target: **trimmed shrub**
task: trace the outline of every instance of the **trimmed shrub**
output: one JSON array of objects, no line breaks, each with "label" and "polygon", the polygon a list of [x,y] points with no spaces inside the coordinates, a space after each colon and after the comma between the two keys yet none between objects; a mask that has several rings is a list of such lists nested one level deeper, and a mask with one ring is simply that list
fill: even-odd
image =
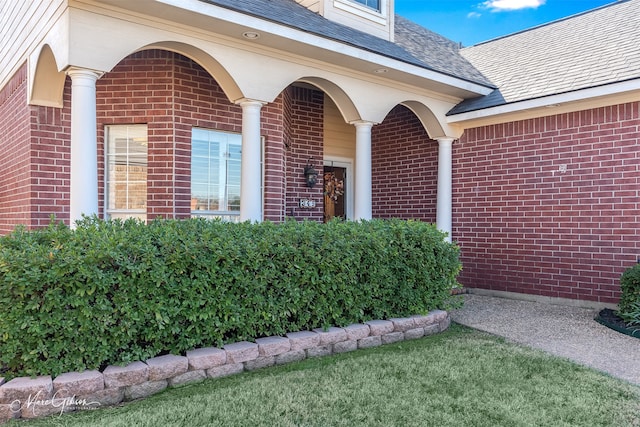
[{"label": "trimmed shrub", "polygon": [[620,298],[618,315],[626,322],[632,325],[640,325],[640,264],[637,264],[630,268],[629,268],[622,274],[620,282],[621,286],[621,298]]},{"label": "trimmed shrub", "polygon": [[181,354],[190,349],[332,325],[340,326],[375,319],[422,314],[447,305],[460,268],[457,246],[446,242],[443,234],[430,224],[400,220],[328,223],[302,222],[239,224],[201,220],[156,220],[146,224],[133,220],[111,222],[87,217],[73,231],[64,225],[52,223],[47,229],[30,231],[20,228],[0,239],[0,363],[5,369],[4,377],[50,374],[103,368],[108,364],[132,362],[168,353]]}]

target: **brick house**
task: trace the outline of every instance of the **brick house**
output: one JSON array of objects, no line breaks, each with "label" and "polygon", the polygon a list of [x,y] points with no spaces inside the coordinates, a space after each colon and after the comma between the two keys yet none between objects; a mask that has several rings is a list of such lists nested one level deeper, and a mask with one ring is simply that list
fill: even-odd
[{"label": "brick house", "polygon": [[[322,221],[337,215],[350,220],[396,217],[434,222],[460,245],[464,268],[459,281],[479,292],[516,293],[525,298],[558,298],[589,304],[616,303],[619,297],[618,276],[640,256],[640,29],[640,0],[623,0],[592,11],[466,49],[395,14],[393,0],[61,0],[6,1],[0,7],[0,232],[7,233],[18,223],[34,228],[48,224],[51,214],[71,225],[85,213],[107,218],[157,218],[220,217],[235,221],[283,221],[288,218]],[[310,185],[305,174],[311,167],[318,173],[317,185]]]}]

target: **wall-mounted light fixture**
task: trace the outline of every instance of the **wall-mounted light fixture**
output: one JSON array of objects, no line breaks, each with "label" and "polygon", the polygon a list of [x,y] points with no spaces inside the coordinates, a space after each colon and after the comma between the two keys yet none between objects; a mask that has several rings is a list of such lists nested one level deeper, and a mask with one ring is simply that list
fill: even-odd
[{"label": "wall-mounted light fixture", "polygon": [[307,164],[304,168],[304,175],[307,187],[312,188],[316,185],[317,181],[318,173],[312,164],[312,158],[310,158],[307,163]]}]

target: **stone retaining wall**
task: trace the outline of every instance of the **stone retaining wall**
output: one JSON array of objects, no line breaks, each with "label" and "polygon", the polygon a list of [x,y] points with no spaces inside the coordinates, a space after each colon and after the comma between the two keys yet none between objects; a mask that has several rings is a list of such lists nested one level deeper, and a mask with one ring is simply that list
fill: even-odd
[{"label": "stone retaining wall", "polygon": [[150,396],[167,388],[204,380],[302,360],[306,358],[324,356],[378,346],[404,340],[415,339],[444,331],[451,324],[448,312],[436,310],[425,316],[370,321],[363,324],[355,324],[342,328],[335,327],[288,333],[284,337],[276,336],[256,339],[254,343],[246,341],[228,344],[220,348],[209,347],[188,351],[185,356],[166,355],[132,363],[125,366],[108,366],[103,372],[93,371],[64,373],[54,379],[50,376],[15,378],[7,382],[0,377],[0,424],[12,418],[35,418],[78,410],[88,410]]}]

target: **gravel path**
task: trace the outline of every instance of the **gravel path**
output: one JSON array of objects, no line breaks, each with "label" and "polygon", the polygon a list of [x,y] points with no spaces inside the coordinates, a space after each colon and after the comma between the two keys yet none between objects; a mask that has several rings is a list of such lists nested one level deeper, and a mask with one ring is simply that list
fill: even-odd
[{"label": "gravel path", "polygon": [[586,365],[640,386],[640,339],[631,337],[612,330],[598,323],[594,319],[599,310],[476,295],[466,295],[464,308],[452,311],[452,320],[461,324],[497,335],[522,344]]}]

